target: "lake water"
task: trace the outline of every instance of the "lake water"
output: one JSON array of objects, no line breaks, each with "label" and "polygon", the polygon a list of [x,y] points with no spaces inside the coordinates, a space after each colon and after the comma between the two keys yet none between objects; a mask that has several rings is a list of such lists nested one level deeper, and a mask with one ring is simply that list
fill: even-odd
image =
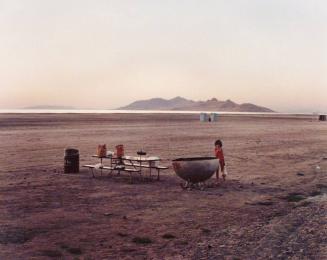
[{"label": "lake water", "polygon": [[182,114],[193,114],[208,113],[212,113],[236,115],[268,115],[303,116],[313,116],[316,114],[308,113],[276,113],[254,112],[234,112],[212,111],[182,111],[160,110],[80,110],[76,109],[68,110],[41,109],[40,109],[0,109],[0,114],[8,113],[12,114],[16,113],[21,114],[28,114],[32,113],[39,114],[64,114],[68,113],[79,114],[118,114],[116,113],[125,114]]}]

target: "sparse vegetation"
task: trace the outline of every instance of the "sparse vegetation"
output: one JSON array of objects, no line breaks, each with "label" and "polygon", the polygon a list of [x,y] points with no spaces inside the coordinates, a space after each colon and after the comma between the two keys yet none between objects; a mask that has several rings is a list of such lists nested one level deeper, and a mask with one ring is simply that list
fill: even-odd
[{"label": "sparse vegetation", "polygon": [[125,233],[118,232],[117,235],[121,237],[126,237],[129,235]]},{"label": "sparse vegetation", "polygon": [[302,195],[304,194],[296,193],[290,193],[290,195],[289,193],[287,197],[286,195],[286,200],[289,202],[298,202],[302,200],[306,199],[306,196]]},{"label": "sparse vegetation", "polygon": [[136,243],[137,244],[148,244],[152,243],[152,240],[150,238],[146,237],[137,237],[133,238],[132,242]]},{"label": "sparse vegetation", "polygon": [[54,258],[58,258],[62,257],[62,253],[60,251],[54,250],[44,250],[40,252],[42,253],[41,254],[44,256],[52,257]]},{"label": "sparse vegetation", "polygon": [[202,228],[202,232],[205,234],[210,234],[211,232],[211,230],[206,228]]},{"label": "sparse vegetation", "polygon": [[41,233],[44,233],[44,230],[34,229],[14,228],[7,228],[9,229],[0,230],[0,244],[23,244],[30,240],[31,240],[37,235]]},{"label": "sparse vegetation", "polygon": [[314,191],[313,190],[310,194],[310,196],[313,196],[311,197],[322,195],[322,192],[318,190]]},{"label": "sparse vegetation", "polygon": [[273,205],[273,202],[271,201],[260,201],[256,203],[256,205],[269,206]]},{"label": "sparse vegetation", "polygon": [[67,251],[72,254],[77,255],[78,255],[82,254],[82,250],[79,248],[68,248]]},{"label": "sparse vegetation", "polygon": [[68,249],[70,247],[65,244],[62,244],[60,247],[63,249]]},{"label": "sparse vegetation", "polygon": [[172,234],[168,233],[167,233],[163,235],[162,238],[167,239],[172,239],[176,238],[176,236]]},{"label": "sparse vegetation", "polygon": [[297,206],[299,207],[306,207],[312,204],[312,202],[310,201],[304,201]]}]

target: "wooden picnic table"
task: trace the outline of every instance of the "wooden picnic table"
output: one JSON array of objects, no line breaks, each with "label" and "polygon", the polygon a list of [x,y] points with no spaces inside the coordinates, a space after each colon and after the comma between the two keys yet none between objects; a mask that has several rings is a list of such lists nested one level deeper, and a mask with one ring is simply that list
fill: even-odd
[{"label": "wooden picnic table", "polygon": [[[97,156],[99,155],[92,155],[92,157],[100,159],[101,166],[99,168],[102,176],[102,170],[110,170],[110,173],[116,170],[118,175],[122,172],[129,172],[132,179],[132,173],[139,173],[143,179],[142,169],[149,169],[150,177],[152,177],[152,170],[157,170],[157,180],[160,180],[160,170],[169,169],[166,166],[158,165],[158,162],[162,160],[158,157],[150,156],[147,157],[143,156],[126,156],[118,157],[114,155],[109,155],[102,157]],[[97,168],[97,165],[84,165],[83,167],[89,168],[92,172],[93,177],[95,177],[93,170]],[[105,167],[103,164],[104,158],[110,160],[110,165]]]}]

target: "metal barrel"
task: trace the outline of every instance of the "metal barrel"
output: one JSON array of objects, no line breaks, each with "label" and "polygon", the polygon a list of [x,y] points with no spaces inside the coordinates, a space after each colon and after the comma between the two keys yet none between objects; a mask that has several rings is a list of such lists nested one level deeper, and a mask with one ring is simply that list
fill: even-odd
[{"label": "metal barrel", "polygon": [[67,173],[78,173],[79,171],[79,152],[77,149],[71,148],[67,148],[66,150],[65,148],[64,165],[64,172]]}]

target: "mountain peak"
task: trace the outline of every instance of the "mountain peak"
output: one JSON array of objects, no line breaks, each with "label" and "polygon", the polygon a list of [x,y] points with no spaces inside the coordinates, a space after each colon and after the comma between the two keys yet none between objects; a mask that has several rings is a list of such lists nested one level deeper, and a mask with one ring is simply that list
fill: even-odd
[{"label": "mountain peak", "polygon": [[185,101],[186,99],[182,97],[178,96],[177,96],[174,98],[170,99],[170,101]]},{"label": "mountain peak", "polygon": [[118,108],[124,110],[179,110],[202,111],[217,111],[240,112],[274,112],[267,108],[254,105],[255,104],[245,103],[240,105],[236,103],[229,99],[225,101],[220,101],[216,98],[212,98],[206,101],[197,101],[189,100],[179,96],[177,96],[171,99],[155,98],[144,100],[136,101],[124,107]]}]

